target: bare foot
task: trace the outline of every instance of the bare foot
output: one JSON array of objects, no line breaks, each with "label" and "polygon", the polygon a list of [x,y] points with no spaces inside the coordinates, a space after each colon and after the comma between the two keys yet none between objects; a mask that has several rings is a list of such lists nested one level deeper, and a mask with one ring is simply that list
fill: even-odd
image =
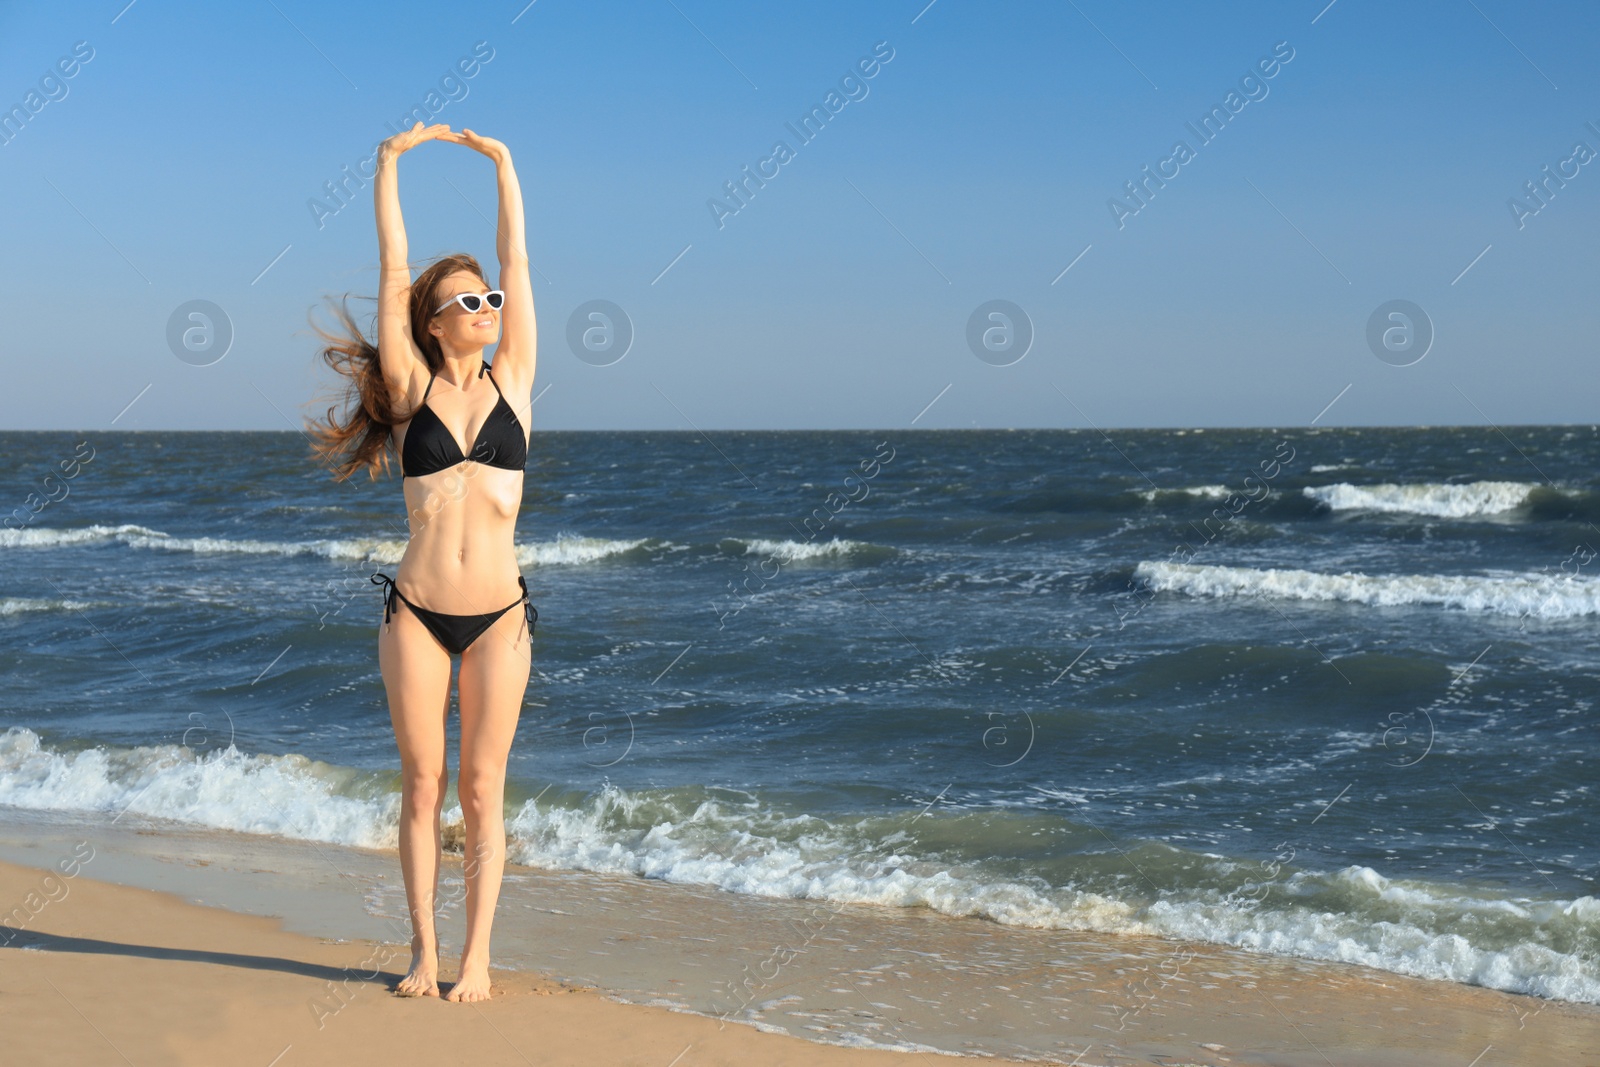
[{"label": "bare foot", "polygon": [[483,1001],[490,999],[491,993],[491,984],[487,964],[471,964],[463,962],[458,979],[444,999],[448,1001],[461,1003]]},{"label": "bare foot", "polygon": [[424,951],[421,947],[414,947],[413,958],[410,971],[397,985],[394,991],[398,996],[407,997],[431,996],[436,997],[440,996],[437,981],[437,950]]}]

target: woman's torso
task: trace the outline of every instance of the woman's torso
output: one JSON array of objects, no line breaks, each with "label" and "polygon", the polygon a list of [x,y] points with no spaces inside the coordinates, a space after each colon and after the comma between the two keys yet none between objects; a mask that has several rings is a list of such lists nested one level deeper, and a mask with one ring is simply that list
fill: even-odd
[{"label": "woman's torso", "polygon": [[[442,469],[402,477],[410,537],[396,576],[411,597],[430,609],[452,614],[478,614],[493,610],[516,597],[519,571],[514,545],[514,529],[523,493],[524,470],[496,466],[470,458]],[[490,433],[519,435],[524,457],[529,434],[508,398],[526,394],[521,384],[490,373],[466,376],[461,390],[435,378],[407,421],[392,428],[396,451],[406,458],[406,440],[415,428],[428,434],[429,454],[472,455],[491,419]],[[503,398],[509,412],[496,410]],[[424,450],[413,446],[411,459]],[[423,405],[431,410],[432,416],[423,416]]]}]

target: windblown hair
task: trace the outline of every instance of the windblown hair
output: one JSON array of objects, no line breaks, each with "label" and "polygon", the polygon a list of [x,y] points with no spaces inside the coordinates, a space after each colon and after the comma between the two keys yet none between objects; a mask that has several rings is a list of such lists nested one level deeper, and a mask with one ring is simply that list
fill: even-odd
[{"label": "windblown hair", "polygon": [[[342,482],[364,468],[371,480],[388,473],[391,461],[396,458],[391,429],[415,413],[397,417],[383,374],[376,345],[369,342],[348,311],[348,292],[334,309],[344,332],[331,333],[311,322],[313,330],[328,343],[319,356],[346,380],[342,412],[330,406],[324,419],[305,421],[313,453]],[[438,339],[428,332],[441,282],[454,272],[468,271],[488,285],[478,261],[470,254],[456,253],[439,258],[426,267],[411,285],[408,301],[411,335],[431,371],[437,373],[444,363]]]}]

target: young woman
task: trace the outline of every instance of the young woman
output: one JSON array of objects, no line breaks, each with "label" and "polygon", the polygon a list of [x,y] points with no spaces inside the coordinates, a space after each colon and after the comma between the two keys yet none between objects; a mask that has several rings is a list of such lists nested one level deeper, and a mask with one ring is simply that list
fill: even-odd
[{"label": "young woman", "polygon": [[[530,642],[536,617],[514,553],[513,532],[522,496],[536,353],[536,331],[520,189],[506,145],[472,132],[419,124],[384,141],[374,182],[381,269],[376,346],[368,344],[342,304],[339,311],[349,337],[330,336],[322,357],[349,380],[346,412],[312,428],[316,450],[341,480],[364,468],[371,478],[399,457],[410,536],[395,576],[372,575],[386,591],[377,650],[403,771],[399,849],[413,933],[411,968],[394,990],[404,996],[438,996],[438,947],[434,919],[442,841],[439,821],[447,784],[445,732],[453,654],[459,655],[460,765],[456,788],[465,823],[466,938],[457,979],[445,1000],[471,1002],[490,997],[490,932],[506,855],[503,796],[507,761],[530,673]],[[398,156],[429,139],[465,145],[494,161],[498,174],[500,288],[492,289],[473,256],[445,255],[412,279],[395,175]],[[492,370],[482,352],[498,340]]]}]

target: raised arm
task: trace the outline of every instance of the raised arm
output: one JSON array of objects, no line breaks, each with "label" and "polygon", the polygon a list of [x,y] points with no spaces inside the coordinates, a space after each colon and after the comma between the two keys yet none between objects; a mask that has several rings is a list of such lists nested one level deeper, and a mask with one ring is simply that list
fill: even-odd
[{"label": "raised arm", "polygon": [[389,389],[392,404],[410,396],[428,370],[426,361],[412,337],[409,310],[411,275],[408,259],[408,245],[399,201],[397,166],[399,156],[421,142],[450,135],[447,123],[424,128],[420,121],[409,130],[395,135],[382,144],[374,184],[375,210],[380,258],[378,325],[378,348],[382,372]]},{"label": "raised arm", "polygon": [[[490,158],[496,164],[499,208],[498,212],[496,249],[501,269],[499,288],[506,294],[501,319],[501,338],[495,354],[496,375],[503,381],[531,391],[536,366],[537,332],[526,239],[523,201],[519,183],[508,148],[502,142],[465,130],[440,137],[468,146]],[[526,408],[518,412],[526,423]]]}]

